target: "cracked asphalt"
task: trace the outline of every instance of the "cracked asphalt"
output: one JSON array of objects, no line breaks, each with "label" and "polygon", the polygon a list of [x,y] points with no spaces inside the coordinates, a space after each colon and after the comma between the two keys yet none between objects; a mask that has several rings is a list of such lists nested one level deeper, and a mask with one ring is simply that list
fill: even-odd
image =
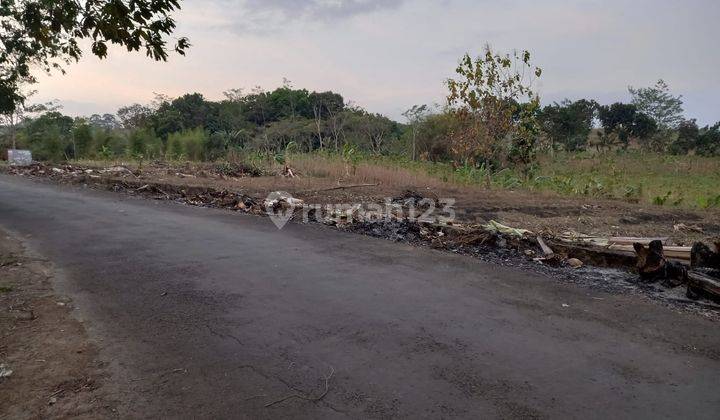
[{"label": "cracked asphalt", "polygon": [[0,225],[18,235],[32,249],[52,260],[62,274],[55,285],[56,293],[69,296],[109,366],[105,385],[117,400],[119,417],[228,418],[512,418],[545,417],[600,418],[717,418],[720,408],[720,334],[717,323],[691,314],[680,313],[636,296],[613,295],[560,283],[544,275],[491,265],[474,259],[314,226],[289,224],[279,232],[267,218],[132,198],[123,195],[44,184],[0,175]]}]

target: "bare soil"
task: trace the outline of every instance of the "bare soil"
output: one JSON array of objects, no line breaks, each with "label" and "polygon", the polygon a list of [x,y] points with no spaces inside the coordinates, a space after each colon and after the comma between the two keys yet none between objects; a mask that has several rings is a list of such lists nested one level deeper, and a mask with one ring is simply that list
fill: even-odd
[{"label": "bare soil", "polygon": [[84,325],[72,316],[73,304],[69,299],[57,295],[53,290],[53,279],[56,274],[51,264],[23,248],[21,242],[0,230],[0,418],[26,419],[55,418],[84,418],[91,419],[116,417],[112,400],[103,384],[109,380],[104,372],[104,364],[98,357],[98,348],[90,342]]}]

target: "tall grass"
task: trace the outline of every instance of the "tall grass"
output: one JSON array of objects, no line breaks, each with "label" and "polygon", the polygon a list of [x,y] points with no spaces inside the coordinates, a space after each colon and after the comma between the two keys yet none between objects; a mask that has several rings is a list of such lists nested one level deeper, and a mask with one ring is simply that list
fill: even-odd
[{"label": "tall grass", "polygon": [[619,199],[658,205],[698,208],[720,208],[720,158],[693,156],[672,156],[632,151],[602,155],[587,153],[565,153],[541,156],[530,176],[508,169],[492,171],[482,166],[477,167],[469,166],[454,167],[448,163],[416,162],[401,158],[364,156],[347,177],[346,164],[340,156],[316,154],[293,155],[289,157],[290,164],[306,176],[358,182],[375,182],[391,186],[468,186],[487,187],[489,182],[492,188],[551,191],[564,195]]}]

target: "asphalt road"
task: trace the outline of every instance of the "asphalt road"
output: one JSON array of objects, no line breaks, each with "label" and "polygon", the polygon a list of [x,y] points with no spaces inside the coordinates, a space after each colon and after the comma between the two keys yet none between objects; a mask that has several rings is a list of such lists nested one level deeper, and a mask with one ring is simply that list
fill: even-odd
[{"label": "asphalt road", "polygon": [[[280,231],[266,218],[131,198],[121,195],[40,184],[0,175],[0,225],[20,235],[35,250],[50,258],[64,274],[56,283],[57,292],[71,296],[109,366],[109,380],[122,417],[348,418],[443,418],[542,417],[607,418],[718,418],[720,413],[720,334],[717,323],[674,311],[638,297],[609,295],[557,282],[541,275],[497,267],[468,258],[312,226],[290,224]],[[295,397],[267,406],[290,395],[301,395],[308,399]]]}]

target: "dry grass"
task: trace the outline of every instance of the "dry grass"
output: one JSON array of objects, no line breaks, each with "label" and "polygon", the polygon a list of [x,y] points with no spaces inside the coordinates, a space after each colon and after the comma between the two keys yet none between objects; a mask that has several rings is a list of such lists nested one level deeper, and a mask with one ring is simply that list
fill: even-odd
[{"label": "dry grass", "polygon": [[289,158],[290,165],[305,177],[325,178],[342,183],[377,183],[391,187],[397,187],[418,186],[434,188],[448,185],[449,184],[421,169],[408,168],[393,162],[386,162],[381,159],[361,161],[356,167],[348,167],[340,158],[315,155],[294,155]]}]

